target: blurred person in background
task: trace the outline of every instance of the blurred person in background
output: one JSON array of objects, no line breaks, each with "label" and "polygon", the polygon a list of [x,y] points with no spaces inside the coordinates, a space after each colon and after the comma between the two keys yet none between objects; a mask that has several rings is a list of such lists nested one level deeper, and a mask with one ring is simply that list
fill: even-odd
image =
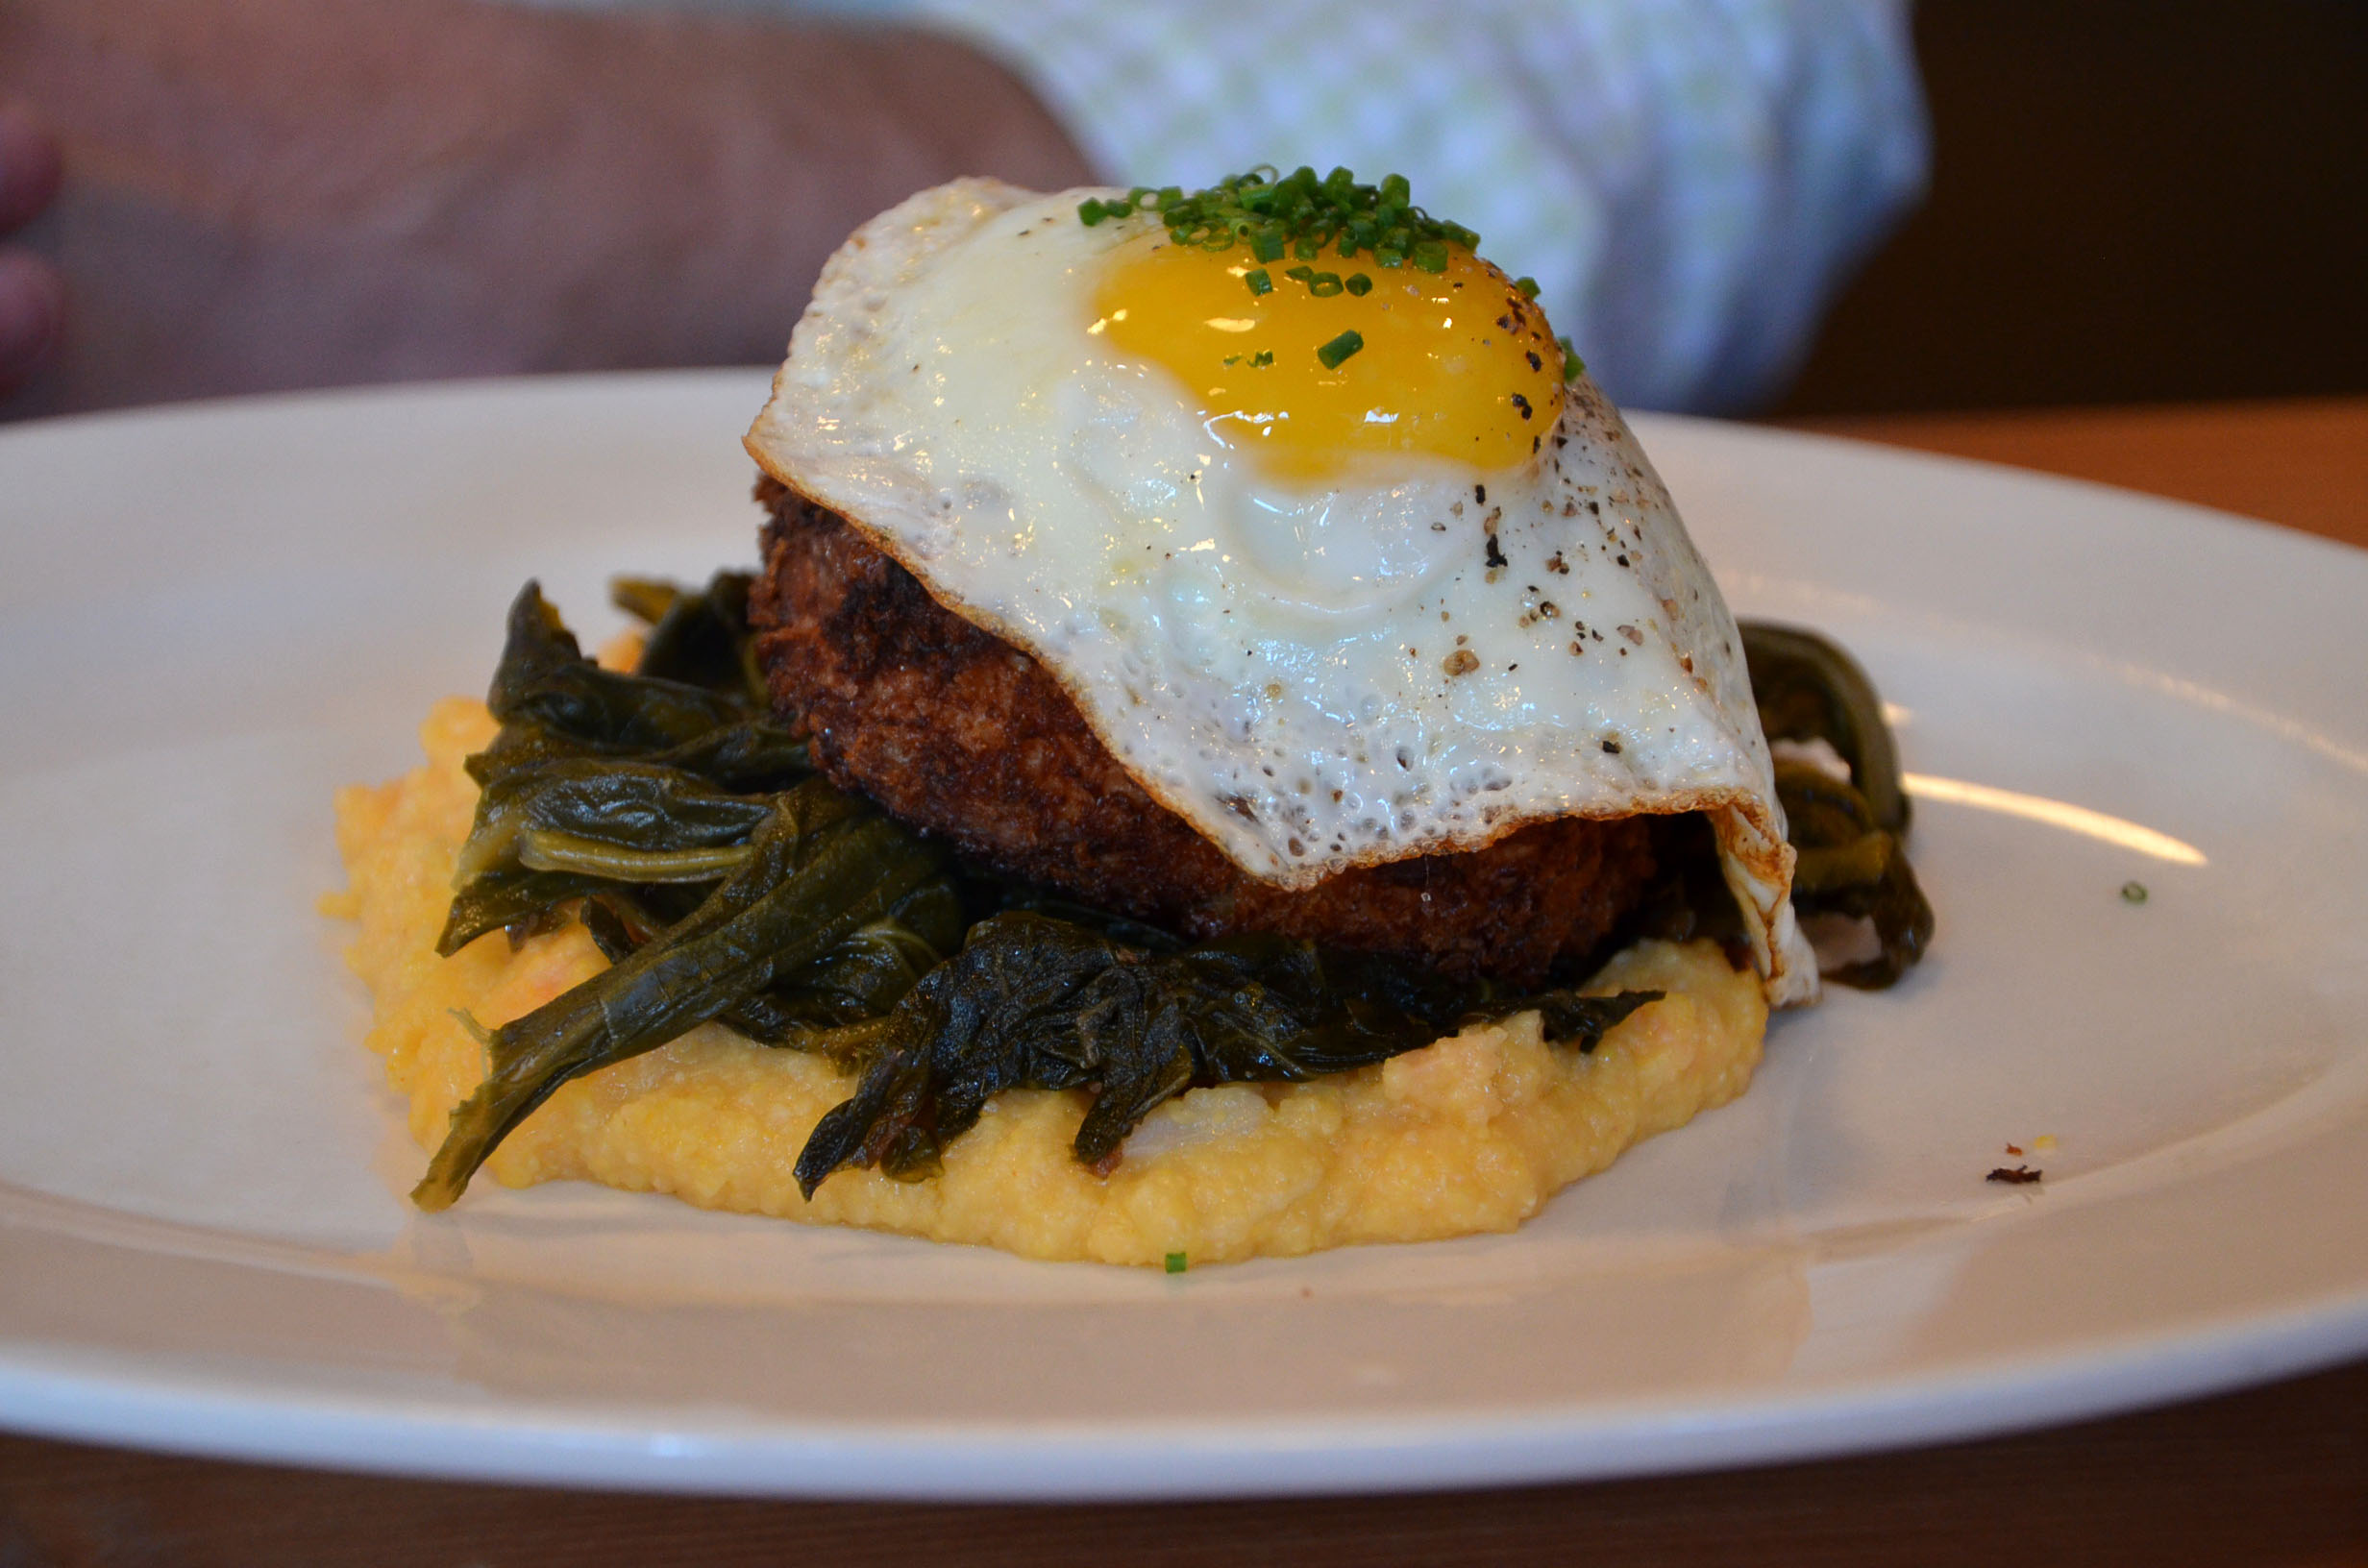
[{"label": "blurred person in background", "polygon": [[1929,145],[1902,0],[1103,0],[503,4],[478,0],[0,0],[0,412],[16,416],[222,394],[446,376],[777,361],[823,259],[865,218],[917,189],[968,173],[1047,189],[1088,182],[1198,184],[1260,163],[1405,173],[1423,206],[1478,231],[1491,259],[1539,280],[1549,310],[1615,398],[1639,406],[1739,411],[1778,394],[1807,351],[1822,306],[1924,184]]}]

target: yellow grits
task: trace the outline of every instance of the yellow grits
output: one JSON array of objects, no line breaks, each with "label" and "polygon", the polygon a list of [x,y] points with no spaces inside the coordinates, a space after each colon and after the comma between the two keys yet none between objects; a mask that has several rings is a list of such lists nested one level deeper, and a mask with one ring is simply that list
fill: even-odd
[{"label": "yellow grits", "polygon": [[[560,1089],[496,1150],[482,1172],[512,1188],[566,1178],[672,1194],[696,1205],[994,1246],[1027,1257],[1156,1265],[1181,1252],[1193,1264],[1513,1229],[1564,1185],[1607,1166],[1624,1148],[1742,1093],[1760,1056],[1766,1012],[1758,979],[1732,969],[1714,945],[1643,943],[1616,956],[1589,989],[1665,989],[1586,1055],[1543,1043],[1536,1013],[1480,1025],[1383,1064],[1306,1084],[1224,1087],[1189,1091],[1152,1113],[1106,1179],[1077,1164],[1069,1147],[1087,1102],[1081,1092],[1010,1091],[946,1151],[942,1176],[915,1184],[848,1169],[802,1199],[791,1169],[816,1119],[852,1091],[854,1080],[820,1058],[758,1045],[715,1025]],[[605,964],[580,925],[532,939],[516,951],[496,932],[447,960],[433,954],[478,792],[460,763],[496,731],[481,703],[450,698],[423,725],[427,766],[393,783],[340,792],[337,833],[352,886],[324,906],[360,926],[348,957],[377,1002],[370,1041],[409,1107],[409,1131],[425,1150],[441,1142],[450,1112],[483,1077],[486,1052],[454,1015],[458,1009],[494,1027],[547,1001]]]}]

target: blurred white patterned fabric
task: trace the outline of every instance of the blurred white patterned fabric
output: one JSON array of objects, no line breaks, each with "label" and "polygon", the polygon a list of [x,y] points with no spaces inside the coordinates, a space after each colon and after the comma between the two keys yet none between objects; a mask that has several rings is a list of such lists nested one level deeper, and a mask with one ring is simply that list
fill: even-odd
[{"label": "blurred white patterned fabric", "polygon": [[1478,230],[1488,257],[1539,281],[1548,311],[1616,399],[1635,406],[1709,411],[1745,410],[1779,395],[1805,357],[1829,297],[1923,189],[1930,149],[1904,0],[914,0],[836,10],[934,22],[1001,58],[1036,88],[1112,183],[1197,185],[1258,164],[1348,166],[1369,182],[1400,171],[1428,210]]},{"label": "blurred white patterned fabric", "polygon": [[1864,257],[1922,194],[1929,167],[1929,130],[1912,51],[1909,0],[530,0],[588,9],[640,5],[936,26],[994,54],[1031,85],[1111,183],[1196,186],[1259,164],[1351,167],[1363,181],[1402,172],[1428,211],[1477,230],[1489,258],[1538,281],[1549,313],[1613,397],[1631,407],[1743,412],[1779,397],[1807,355],[1825,306]]}]

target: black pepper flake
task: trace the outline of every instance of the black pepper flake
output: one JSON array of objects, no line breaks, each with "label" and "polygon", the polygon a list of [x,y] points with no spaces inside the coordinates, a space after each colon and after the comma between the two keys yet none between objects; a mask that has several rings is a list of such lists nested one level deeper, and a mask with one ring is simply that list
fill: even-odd
[{"label": "black pepper flake", "polygon": [[1627,554],[1620,552],[1616,558],[1618,565],[1624,569],[1630,566],[1630,560]]},{"label": "black pepper flake", "polygon": [[1533,351],[1527,353],[1525,356],[1530,367],[1534,371],[1540,371],[1542,367],[1542,362],[1539,355]]},{"label": "black pepper flake", "polygon": [[1606,737],[1601,742],[1601,749],[1605,754],[1619,755],[1623,751],[1619,743],[1616,738]]},{"label": "black pepper flake", "polygon": [[1486,504],[1487,496],[1484,484],[1474,484],[1474,502]]},{"label": "black pepper flake", "polygon": [[2044,1171],[2019,1164],[2014,1167],[1997,1167],[1990,1170],[1986,1177],[1986,1181],[2010,1185],[2031,1185],[2042,1182]]},{"label": "black pepper flake", "polygon": [[1486,535],[1486,564],[1492,569],[1502,569],[1510,563],[1500,551],[1497,535],[1492,532]]},{"label": "black pepper flake", "polygon": [[1518,393],[1511,394],[1510,401],[1525,422],[1533,417],[1533,408],[1524,395]]}]

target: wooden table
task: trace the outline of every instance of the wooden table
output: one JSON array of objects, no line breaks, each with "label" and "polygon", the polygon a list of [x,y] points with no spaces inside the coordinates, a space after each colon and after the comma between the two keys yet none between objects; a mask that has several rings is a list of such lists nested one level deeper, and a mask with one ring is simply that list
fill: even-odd
[{"label": "wooden table", "polygon": [[[861,1564],[1168,1565],[1291,1560],[1381,1568],[1395,1564],[1712,1564],[1804,1561],[2002,1568],[2056,1563],[2368,1564],[2368,1360],[2267,1387],[2148,1413],[1971,1444],[1740,1472],[1484,1493],[1188,1505],[999,1507],[713,1501],[383,1480],[171,1458],[0,1435],[0,1568],[117,1564],[311,1568],[315,1565],[616,1565]],[[2368,547],[2368,399],[2158,409],[1813,421],[1807,428],[2097,478],[2264,517]]]}]

